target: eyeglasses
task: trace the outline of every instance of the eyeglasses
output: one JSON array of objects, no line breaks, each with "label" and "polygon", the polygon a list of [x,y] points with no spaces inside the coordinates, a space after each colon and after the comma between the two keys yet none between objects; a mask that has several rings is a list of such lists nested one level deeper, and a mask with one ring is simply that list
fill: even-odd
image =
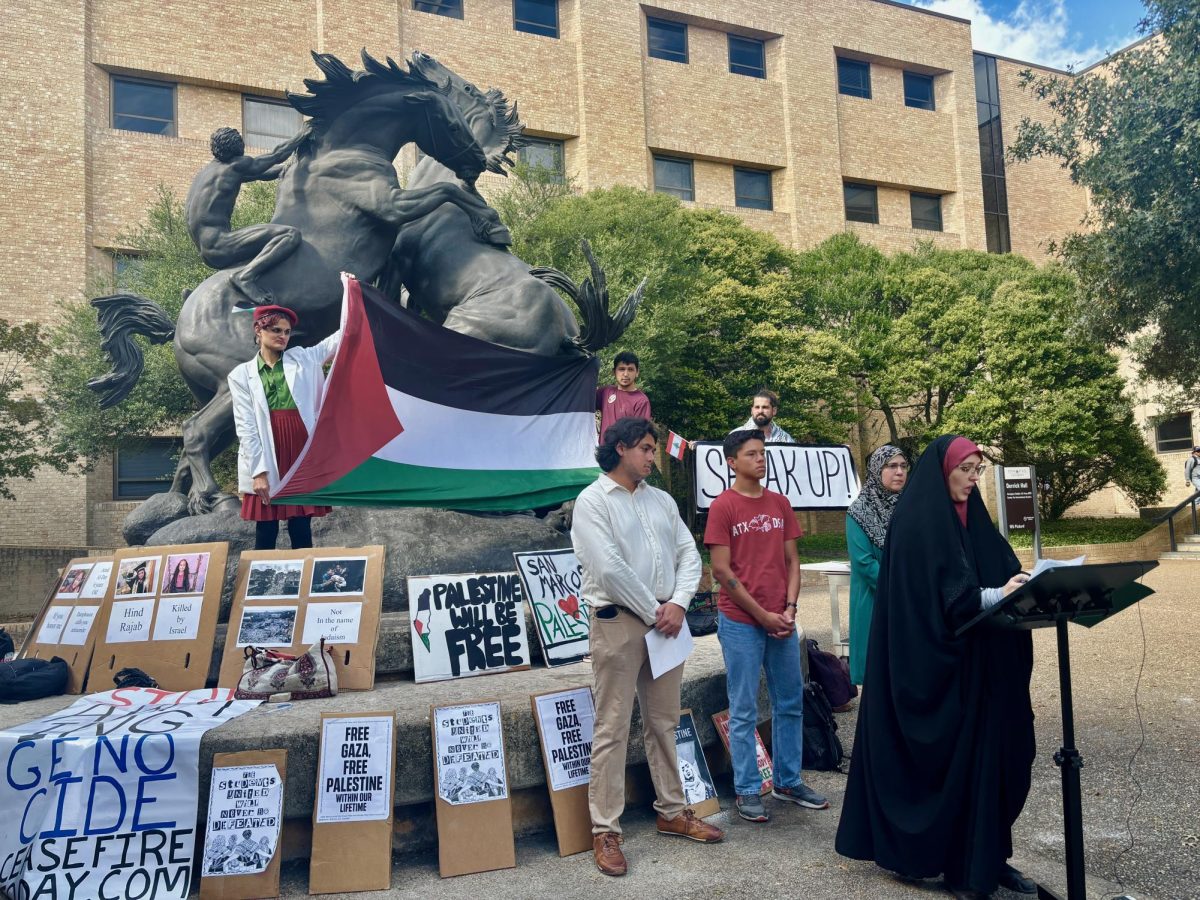
[{"label": "eyeglasses", "polygon": [[957,466],[958,470],[968,475],[973,474],[981,478],[988,468],[985,464],[977,465],[973,465],[968,463],[968,464]]},{"label": "eyeglasses", "polygon": [[263,330],[265,330],[280,336],[289,337],[291,333],[291,329],[286,329],[276,326],[269,326]]},{"label": "eyeglasses", "polygon": [[900,463],[891,463],[884,466],[882,470],[903,473],[910,471],[910,465],[904,461]]}]

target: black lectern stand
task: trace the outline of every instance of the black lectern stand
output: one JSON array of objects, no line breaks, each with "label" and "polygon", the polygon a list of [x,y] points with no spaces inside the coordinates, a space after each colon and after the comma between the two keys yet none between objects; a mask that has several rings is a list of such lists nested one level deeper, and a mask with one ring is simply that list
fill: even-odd
[{"label": "black lectern stand", "polygon": [[[1157,565],[1156,561],[1058,567],[1043,573],[990,609],[983,612],[955,632],[960,635],[975,627],[1030,629],[1052,626],[1056,628],[1063,730],[1063,745],[1053,758],[1061,770],[1068,900],[1086,900],[1080,772],[1084,761],[1075,746],[1067,622],[1091,627],[1150,595],[1154,591],[1136,582]],[[1039,884],[1038,896],[1044,900],[1062,900],[1058,895]]]}]

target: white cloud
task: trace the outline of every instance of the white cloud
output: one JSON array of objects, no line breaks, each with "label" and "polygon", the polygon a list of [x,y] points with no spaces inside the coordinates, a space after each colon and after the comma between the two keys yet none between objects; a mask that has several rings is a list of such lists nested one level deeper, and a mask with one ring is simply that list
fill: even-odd
[{"label": "white cloud", "polygon": [[1072,29],[1064,0],[1022,0],[1009,13],[999,16],[989,13],[981,0],[910,0],[914,5],[934,11],[971,20],[973,44],[977,50],[1058,68],[1082,68],[1127,45],[1139,36],[1132,32],[1109,47],[1083,42],[1080,34]]}]

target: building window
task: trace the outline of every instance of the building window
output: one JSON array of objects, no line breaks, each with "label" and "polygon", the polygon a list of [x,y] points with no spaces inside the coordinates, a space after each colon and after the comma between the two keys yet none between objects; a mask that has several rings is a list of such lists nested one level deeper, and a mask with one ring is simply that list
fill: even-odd
[{"label": "building window", "polygon": [[649,56],[688,64],[687,28],[685,24],[647,17],[648,52]]},{"label": "building window", "polygon": [[905,105],[909,107],[933,111],[935,107],[934,92],[934,81],[932,76],[906,71],[903,73],[904,95]]},{"label": "building window", "polygon": [[518,150],[520,161],[531,169],[544,170],[551,180],[560,184],[565,180],[564,146],[562,141],[537,138],[525,138],[527,144]]},{"label": "building window", "polygon": [[688,159],[654,156],[654,188],[656,192],[669,194],[685,201],[694,201],[693,162]]},{"label": "building window", "polygon": [[271,150],[295,136],[300,130],[303,124],[303,119],[300,113],[285,102],[264,98],[243,97],[243,139],[246,146]]},{"label": "building window", "polygon": [[728,35],[729,64],[730,72],[759,78],[765,78],[765,50],[763,41]]},{"label": "building window", "polygon": [[869,63],[841,57],[837,57],[838,81],[838,90],[840,94],[868,99],[871,99],[870,67]]},{"label": "building window", "polygon": [[557,0],[513,0],[514,29],[518,31],[554,38],[559,37]]},{"label": "building window", "polygon": [[415,11],[425,12],[452,18],[463,19],[463,0],[413,0],[412,7]]},{"label": "building window", "polygon": [[999,95],[995,58],[981,54],[974,54],[974,70],[976,93],[986,239],[988,252],[1010,253],[1011,247]]},{"label": "building window", "polygon": [[173,479],[177,458],[182,448],[181,440],[156,438],[132,448],[117,451],[114,469],[114,500],[139,500],[168,489]]},{"label": "building window", "polygon": [[1192,415],[1189,411],[1158,423],[1155,427],[1156,448],[1159,453],[1190,450],[1194,446],[1192,432]]},{"label": "building window", "polygon": [[735,203],[737,207],[769,210],[773,209],[771,189],[771,172],[760,170],[734,168]]},{"label": "building window", "polygon": [[910,197],[910,204],[912,228],[936,231],[942,231],[943,227],[940,195],[911,192]]},{"label": "building window", "polygon": [[175,85],[114,77],[112,81],[112,128],[123,130],[171,136],[176,135],[175,108]]},{"label": "building window", "polygon": [[877,191],[876,186],[848,182],[844,182],[844,199],[846,220],[878,224],[879,220],[878,212]]},{"label": "building window", "polygon": [[135,272],[142,261],[138,254],[119,252],[112,252],[112,271],[114,284],[119,288],[128,287],[131,275]]}]

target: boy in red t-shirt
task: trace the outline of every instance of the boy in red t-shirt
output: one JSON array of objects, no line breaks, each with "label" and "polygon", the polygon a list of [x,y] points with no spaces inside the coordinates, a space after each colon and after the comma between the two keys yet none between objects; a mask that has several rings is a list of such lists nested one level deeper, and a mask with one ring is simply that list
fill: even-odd
[{"label": "boy in red t-shirt", "polygon": [[713,576],[720,583],[718,635],[727,669],[727,690],[730,710],[729,739],[739,816],[751,822],[766,822],[769,818],[760,797],[762,783],[757,761],[755,733],[760,672],[765,670],[772,712],[772,748],[774,768],[774,798],[812,809],[827,809],[829,801],[803,783],[801,773],[803,734],[803,680],[795,621],[800,579],[800,565],[795,541],[802,534],[787,498],[761,486],[766,473],[764,434],[758,430],[732,431],[724,441],[724,454],[736,477],[732,486],[715,499],[709,510],[704,540],[711,553]]}]

